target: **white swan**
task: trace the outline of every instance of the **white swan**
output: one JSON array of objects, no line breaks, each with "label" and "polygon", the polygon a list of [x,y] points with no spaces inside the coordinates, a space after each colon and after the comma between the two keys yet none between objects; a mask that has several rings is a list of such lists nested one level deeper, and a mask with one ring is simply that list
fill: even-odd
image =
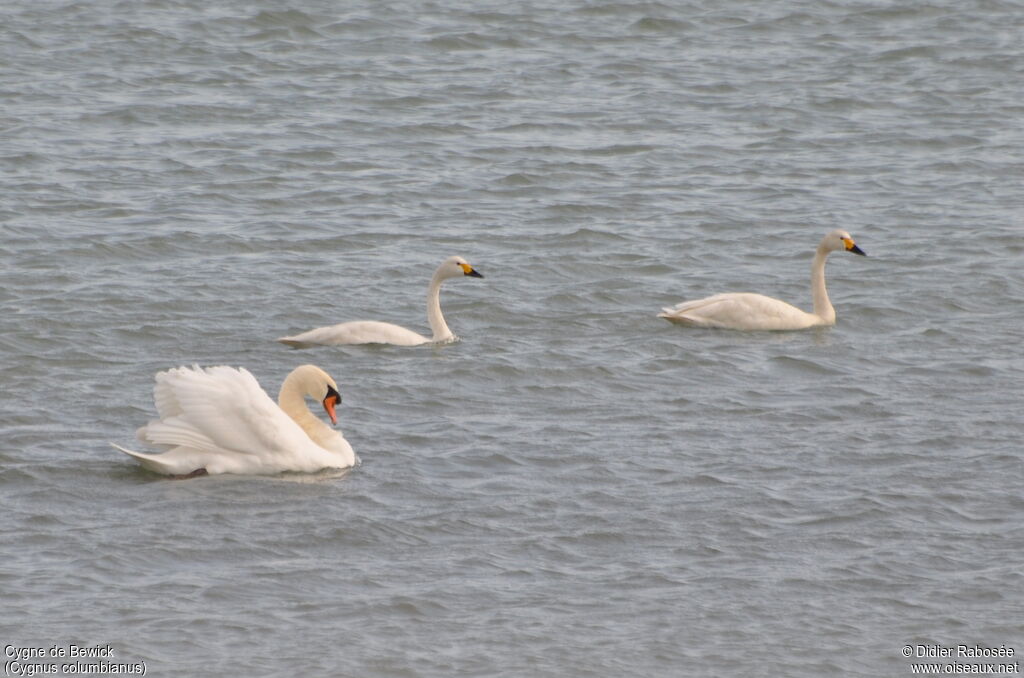
[{"label": "white swan", "polygon": [[452,255],[436,269],[427,291],[427,315],[433,336],[428,338],[398,325],[376,321],[353,321],[311,330],[297,335],[278,338],[279,342],[298,348],[304,348],[315,345],[331,345],[376,343],[412,346],[428,343],[453,342],[456,338],[447,325],[440,310],[439,293],[442,282],[449,278],[463,276],[483,278],[464,258]]},{"label": "white swan", "polygon": [[282,384],[276,405],[249,371],[224,366],[208,367],[179,367],[158,373],[155,378],[154,397],[159,417],[137,431],[139,441],[167,450],[156,454],[136,452],[111,443],[117,449],[138,459],[143,467],[158,473],[180,477],[225,473],[248,474],[274,474],[286,471],[313,472],[327,468],[348,468],[359,460],[343,436],[316,417],[306,406],[304,398],[307,394],[321,403],[333,423],[337,423],[335,407],[341,400],[335,381],[324,370],[312,365],[302,365],[291,372]]},{"label": "white swan", "polygon": [[818,246],[811,266],[811,283],[813,299],[813,313],[808,313],[781,300],[754,293],[724,293],[697,300],[683,302],[673,307],[666,308],[657,316],[676,323],[700,327],[746,330],[792,330],[835,324],[836,314],[827,294],[824,273],[826,258],[833,251],[843,250],[859,255],[866,256],[848,233],[842,230],[835,230],[825,235]]}]

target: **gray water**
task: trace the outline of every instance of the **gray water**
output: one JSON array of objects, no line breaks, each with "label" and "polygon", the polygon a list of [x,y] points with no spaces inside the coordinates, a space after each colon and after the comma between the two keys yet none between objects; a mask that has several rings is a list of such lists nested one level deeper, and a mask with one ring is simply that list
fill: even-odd
[{"label": "gray water", "polygon": [[[903,646],[1003,645],[1024,653],[1022,415],[1024,8],[1017,2],[974,0],[778,2],[506,2],[95,0],[9,0],[0,9],[0,370],[1,640],[6,648],[100,646],[158,676],[910,676]],[[272,395],[293,366],[312,361],[336,376],[344,398],[340,426],[364,463],[344,475],[160,479],[107,445],[135,445],[134,430],[153,416],[152,375],[175,365],[245,365]],[[810,308],[809,257],[822,234],[845,227],[869,257],[832,256],[826,273],[839,324],[800,333],[748,333],[680,328],[655,317],[662,306],[722,291],[758,291]],[[465,256],[486,278],[447,282],[441,305],[460,342],[440,347],[285,348],[275,337],[350,319],[382,319],[427,332],[423,296],[432,269],[450,253]]]}]

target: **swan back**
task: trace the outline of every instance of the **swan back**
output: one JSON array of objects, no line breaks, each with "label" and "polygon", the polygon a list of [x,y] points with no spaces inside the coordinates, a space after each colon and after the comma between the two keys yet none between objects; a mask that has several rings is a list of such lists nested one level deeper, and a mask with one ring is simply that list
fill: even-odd
[{"label": "swan back", "polygon": [[388,344],[404,346],[414,346],[426,343],[432,340],[415,332],[395,324],[377,321],[350,321],[335,325],[317,328],[297,335],[278,338],[279,342],[295,348],[308,348],[320,345]]},{"label": "swan back", "polygon": [[716,329],[770,330],[802,329],[822,323],[822,319],[781,300],[754,293],[723,293],[702,299],[681,303],[674,307],[665,308],[658,316],[677,324]]}]

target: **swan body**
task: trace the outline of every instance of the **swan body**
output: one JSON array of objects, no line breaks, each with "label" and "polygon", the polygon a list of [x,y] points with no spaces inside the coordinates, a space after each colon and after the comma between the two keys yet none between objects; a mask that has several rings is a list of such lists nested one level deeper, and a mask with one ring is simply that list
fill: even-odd
[{"label": "swan body", "polygon": [[143,467],[161,474],[183,477],[207,474],[274,474],[287,471],[311,473],[326,468],[347,468],[355,465],[358,459],[345,438],[314,415],[305,404],[305,395],[321,402],[333,424],[337,422],[335,407],[341,400],[336,383],[325,371],[313,365],[303,365],[292,371],[283,382],[276,405],[248,370],[223,366],[209,367],[180,367],[158,373],[155,379],[154,396],[159,418],[138,429],[137,436],[141,442],[166,450],[161,453],[141,453],[112,444],[117,449],[136,458]]},{"label": "swan body", "polygon": [[866,257],[847,231],[835,230],[825,235],[817,247],[811,268],[811,282],[813,302],[813,312],[809,313],[781,300],[755,293],[723,293],[697,300],[683,302],[673,307],[666,308],[657,316],[679,324],[700,327],[745,330],[795,330],[835,324],[836,314],[827,294],[824,273],[826,259],[831,252],[841,250]]},{"label": "swan body", "polygon": [[448,327],[441,312],[439,297],[440,288],[443,281],[457,276],[484,278],[463,257],[453,256],[447,259],[436,269],[427,291],[427,314],[432,333],[431,337],[424,336],[398,325],[376,321],[353,321],[315,329],[296,335],[278,338],[279,342],[298,348],[304,348],[315,345],[336,345],[377,343],[405,346],[414,346],[429,343],[444,343],[456,340],[455,336]]}]

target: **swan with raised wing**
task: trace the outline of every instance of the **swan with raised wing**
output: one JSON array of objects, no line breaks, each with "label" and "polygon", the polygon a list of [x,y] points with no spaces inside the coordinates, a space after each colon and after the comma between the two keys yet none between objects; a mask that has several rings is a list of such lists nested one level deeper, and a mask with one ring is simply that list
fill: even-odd
[{"label": "swan with raised wing", "polygon": [[305,404],[307,395],[321,404],[333,424],[337,423],[336,406],[342,401],[335,382],[324,370],[312,365],[302,365],[291,372],[282,384],[276,404],[248,370],[223,366],[207,367],[179,367],[158,373],[155,378],[154,397],[159,417],[139,429],[136,435],[141,442],[165,450],[159,453],[136,452],[112,443],[115,448],[137,459],[143,467],[155,472],[176,477],[190,477],[209,474],[275,474],[288,471],[312,473],[327,468],[349,468],[359,461],[343,435],[320,420]]}]

